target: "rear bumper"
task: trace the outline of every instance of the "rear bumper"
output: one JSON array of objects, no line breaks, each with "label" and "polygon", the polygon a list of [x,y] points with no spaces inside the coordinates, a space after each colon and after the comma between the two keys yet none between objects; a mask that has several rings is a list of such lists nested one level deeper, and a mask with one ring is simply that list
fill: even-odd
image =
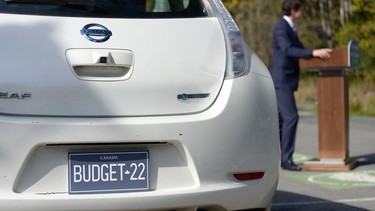
[{"label": "rear bumper", "polygon": [[[201,208],[205,210],[212,211],[236,210],[244,208],[263,208],[268,207],[271,200],[277,184],[273,183],[273,188],[261,195],[257,195],[258,192],[251,191],[249,188],[243,185],[228,185],[222,184],[220,185],[202,186],[198,189],[192,190],[163,191],[150,193],[134,193],[125,195],[121,194],[93,195],[88,196],[86,195],[71,197],[65,194],[37,195],[21,196],[13,194],[1,197],[2,206],[0,210],[36,210],[41,211],[86,210],[101,210],[99,211],[110,210],[177,210],[181,211],[194,210]],[[254,186],[250,189],[262,188],[263,182],[257,186]],[[237,204],[240,201],[244,202]]]},{"label": "rear bumper", "polygon": [[[225,80],[220,94],[215,103],[206,111],[192,115],[176,116],[117,118],[64,118],[1,116],[0,121],[0,195],[0,210],[156,210],[207,207],[216,210],[234,210],[269,207],[277,184],[280,157],[278,135],[277,111],[272,80],[268,77],[250,73],[249,75],[233,80]],[[147,148],[150,152],[150,191],[129,193],[72,195],[68,195],[68,158],[67,154],[70,150],[134,148]],[[237,181],[232,175],[236,173],[265,171],[265,176],[261,179],[243,182]]]}]

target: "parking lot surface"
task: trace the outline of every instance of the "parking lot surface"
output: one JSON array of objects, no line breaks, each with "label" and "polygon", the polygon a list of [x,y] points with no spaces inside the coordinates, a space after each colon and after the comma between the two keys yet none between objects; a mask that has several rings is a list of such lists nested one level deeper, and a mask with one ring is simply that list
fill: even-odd
[{"label": "parking lot surface", "polygon": [[[272,211],[296,211],[300,210],[307,211],[313,211],[317,210],[326,211],[352,211],[375,210],[375,118],[367,117],[356,117],[350,116],[349,143],[349,157],[358,161],[359,165],[351,171],[339,172],[325,172],[311,171],[293,172],[280,169],[280,176],[279,183],[276,194],[273,201]],[[299,125],[298,125],[296,149],[294,160],[298,163],[318,157],[318,129],[316,113],[300,113]]]}]

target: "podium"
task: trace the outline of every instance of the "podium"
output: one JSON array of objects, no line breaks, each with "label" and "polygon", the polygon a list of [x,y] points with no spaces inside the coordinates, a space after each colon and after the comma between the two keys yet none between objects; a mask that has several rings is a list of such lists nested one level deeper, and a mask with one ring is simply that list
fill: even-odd
[{"label": "podium", "polygon": [[357,167],[357,162],[349,157],[349,82],[346,72],[351,69],[358,68],[360,55],[358,43],[351,40],[347,46],[334,49],[329,60],[322,60],[318,58],[304,59],[300,59],[299,63],[301,69],[319,71],[319,75],[317,79],[318,117],[319,160],[313,161],[307,161],[302,165],[303,170],[316,171],[347,171]]}]

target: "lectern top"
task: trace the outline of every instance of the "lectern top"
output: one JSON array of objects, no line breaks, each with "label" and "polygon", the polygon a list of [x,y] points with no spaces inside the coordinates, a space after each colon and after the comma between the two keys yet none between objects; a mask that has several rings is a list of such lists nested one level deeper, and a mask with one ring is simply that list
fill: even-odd
[{"label": "lectern top", "polygon": [[347,46],[334,49],[333,50],[329,59],[323,60],[319,58],[301,59],[299,61],[300,67],[301,69],[314,70],[320,71],[345,70],[359,68],[360,64],[360,52],[358,44],[356,41],[351,40]]}]

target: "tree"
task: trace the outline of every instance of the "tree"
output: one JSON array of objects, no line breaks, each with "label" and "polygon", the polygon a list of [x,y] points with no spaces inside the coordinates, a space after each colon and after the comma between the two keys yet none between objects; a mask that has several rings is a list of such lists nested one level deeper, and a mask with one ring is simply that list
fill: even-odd
[{"label": "tree", "polygon": [[336,33],[335,38],[339,44],[344,45],[353,39],[359,42],[361,53],[361,70],[359,73],[360,78],[362,78],[366,81],[371,82],[375,82],[375,1],[371,0],[354,0],[351,6],[352,12],[349,16],[347,22],[343,24]]},{"label": "tree", "polygon": [[[361,55],[361,67],[360,76],[367,81],[375,82],[375,0],[310,0],[305,2],[305,14],[304,21],[296,22],[299,35],[306,48],[338,47],[347,45],[350,40],[353,39],[360,43]],[[248,43],[266,64],[270,63],[272,56],[271,46],[272,40],[272,31],[275,24],[282,16],[281,8],[282,0],[222,0],[237,22],[246,42]]]},{"label": "tree", "polygon": [[272,50],[271,46],[272,40],[272,33],[273,27],[279,19],[281,14],[280,7],[282,0],[263,1],[261,0],[225,0],[223,1],[234,17],[239,26],[245,40],[257,53],[262,60],[263,60],[265,64],[269,65],[272,55]]},{"label": "tree", "polygon": [[[242,32],[245,40],[255,51],[264,62],[265,64],[269,65],[272,57],[272,34],[273,28],[282,16],[281,6],[283,0],[224,0],[223,1],[228,8],[238,24],[240,29]],[[324,7],[322,11],[318,12],[319,10],[318,3],[326,0],[314,0],[312,1],[306,1],[306,10],[305,21],[297,23],[298,32],[301,39],[306,45],[307,48],[329,47],[329,41],[320,38],[316,32],[321,23],[323,23],[327,26],[332,25],[330,22],[320,22],[319,16],[324,20],[328,19],[325,14],[326,8]],[[326,27],[319,31],[326,31],[328,27]],[[325,6],[327,4],[320,4]]]}]

